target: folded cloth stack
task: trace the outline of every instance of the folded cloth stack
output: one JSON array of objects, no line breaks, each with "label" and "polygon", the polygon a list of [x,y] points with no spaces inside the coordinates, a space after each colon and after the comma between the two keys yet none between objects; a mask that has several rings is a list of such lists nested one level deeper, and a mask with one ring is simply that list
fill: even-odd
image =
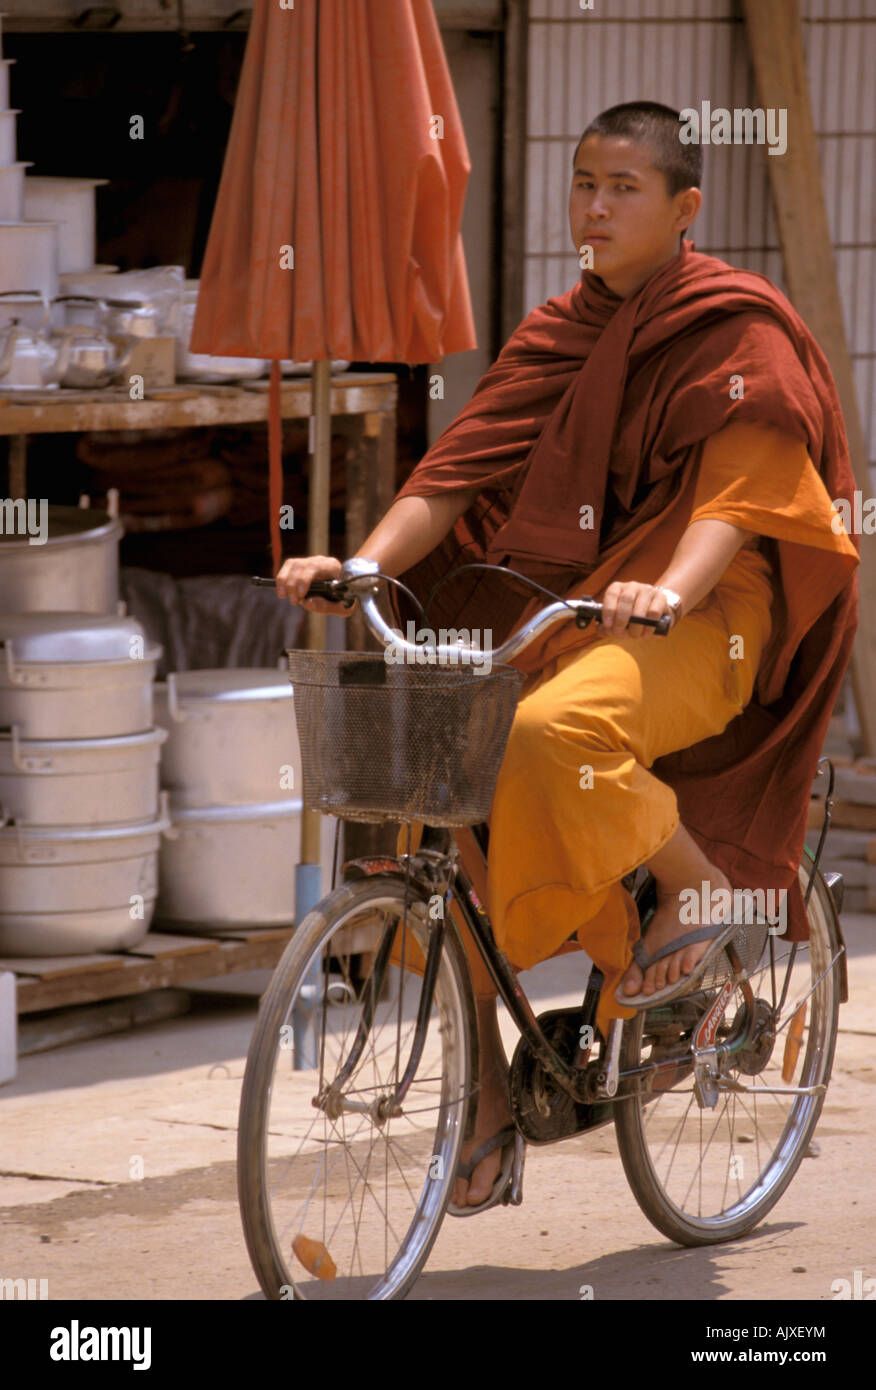
[{"label": "folded cloth stack", "polygon": [[[226,428],[219,430],[212,449],[213,455],[231,469],[233,498],[228,520],[232,526],[247,526],[262,522],[268,514],[269,497],[268,450],[267,426],[258,424],[244,428]],[[297,525],[304,525],[307,504],[308,448],[308,427],[305,421],[286,421],[283,426],[282,449],[284,480],[283,503],[292,506]],[[333,433],[331,440],[330,505],[332,510],[343,510],[345,502],[346,466],[346,441],[343,435]]]},{"label": "folded cloth stack", "polygon": [[99,436],[84,434],[77,443],[77,457],[89,467],[88,491],[98,497],[114,487],[120,492],[120,518],[128,532],[176,530],[208,524],[229,512],[233,499],[231,471],[213,452],[213,430],[167,429],[102,432]]}]

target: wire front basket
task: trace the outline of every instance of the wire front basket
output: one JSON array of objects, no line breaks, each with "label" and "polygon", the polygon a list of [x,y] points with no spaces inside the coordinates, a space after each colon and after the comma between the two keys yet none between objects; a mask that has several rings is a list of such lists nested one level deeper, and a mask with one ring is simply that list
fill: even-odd
[{"label": "wire front basket", "polygon": [[415,820],[446,827],[470,825],[486,819],[525,674],[503,664],[488,669],[470,664],[390,664],[382,654],[287,650],[302,760],[304,806],[347,819],[375,823]]}]

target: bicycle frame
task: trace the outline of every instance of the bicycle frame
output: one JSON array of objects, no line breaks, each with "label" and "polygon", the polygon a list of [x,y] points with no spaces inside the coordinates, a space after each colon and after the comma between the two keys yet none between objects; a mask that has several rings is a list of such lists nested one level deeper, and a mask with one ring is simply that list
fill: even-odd
[{"label": "bicycle frame", "polygon": [[[594,1093],[592,1067],[574,1067],[560,1056],[544,1034],[514,972],[496,945],[488,916],[454,850],[449,852],[449,832],[427,826],[418,853],[403,858],[371,857],[349,861],[343,866],[350,876],[365,877],[388,873],[414,882],[431,897],[437,880],[429,868],[451,862],[445,899],[454,891],[466,924],[494,984],[532,1055],[559,1087],[579,1105],[621,1098],[620,1082],[638,1081],[641,1077],[678,1068],[684,1059],[668,1059],[618,1074],[617,1067],[621,1022],[605,1042],[613,1081],[606,1091],[604,1066],[598,1077],[599,1089]],[[754,996],[732,945],[727,949],[734,976],[697,1025],[688,1066],[718,1065],[721,1059],[747,1046],[755,1024]],[[414,1076],[425,1042],[445,924],[441,917],[430,929],[428,952],[411,1054],[404,1075],[386,1101],[387,1113],[400,1104]],[[376,601],[378,565],[364,558],[345,561],[342,572],[349,591],[356,595],[370,632],[385,643],[393,640],[406,654],[417,655],[417,646],[401,639],[385,620]],[[577,627],[586,627],[601,611],[601,604],[586,599],[558,601],[544,608],[492,653],[494,660],[507,661],[560,618],[573,616]],[[397,925],[382,943],[351,1056],[332,1090],[351,1073],[366,1041]],[[738,1036],[717,1044],[713,1039],[726,1003],[737,984],[741,988],[747,1008],[747,1024]],[[829,761],[830,775],[826,821],[814,860],[806,894],[808,904],[830,818],[833,768]],[[842,879],[836,874],[827,889],[834,908],[841,899]],[[430,647],[431,658],[446,659],[459,654],[458,649],[440,646]],[[667,620],[645,620],[665,633]],[[846,996],[844,977],[840,989]]]},{"label": "bicycle frame", "polygon": [[[466,872],[456,863],[453,886],[462,915],[497,990],[527,1046],[548,1075],[578,1104],[591,1105],[595,1102],[623,1098],[619,1087],[616,1097],[595,1096],[588,1069],[570,1066],[549,1043],[515,974],[495,943],[489,918]],[[414,1038],[411,1047],[411,1060],[395,1090],[389,1109],[403,1097],[422,1051],[437,971],[437,956],[445,922],[439,918],[432,927]],[[407,864],[400,858],[372,857],[350,860],[342,867],[352,879],[390,874],[401,879],[409,878],[428,897],[434,889],[434,878],[423,872],[425,856],[444,858],[442,852],[422,848]],[[663,1071],[677,1070],[681,1059],[674,1058],[619,1073],[618,1082],[628,1082]],[[749,1010],[749,1026],[742,1034],[714,1048],[714,1058],[732,1054],[747,1044],[754,1011]],[[385,936],[375,964],[375,977],[380,966],[380,976],[368,1001],[377,993],[396,929]],[[349,1067],[353,1066],[365,1042],[371,1019],[371,1008],[366,1004]],[[752,995],[747,982],[742,989]],[[344,1078],[339,1077],[334,1086],[339,1086]]]},{"label": "bicycle frame", "polygon": [[[583,1090],[583,1071],[569,1066],[556,1052],[542,1033],[532,1009],[510,965],[499,952],[494,940],[488,916],[464,870],[456,862],[452,876],[453,887],[462,914],[499,994],[509,1011],[516,1025],[537,1058],[571,1097],[581,1104],[591,1099]],[[402,880],[409,879],[428,897],[434,893],[435,881],[431,874],[425,872],[427,855],[433,860],[446,858],[443,853],[430,849],[421,849],[406,862],[404,858],[365,857],[347,861],[342,868],[348,878],[364,878],[389,874]],[[432,924],[416,1031],[412,1045],[412,1056],[422,1050],[437,970],[430,968],[435,942],[443,933],[444,919],[440,918]],[[384,953],[382,943],[375,966],[386,964],[394,932],[387,934],[391,942]],[[370,1009],[366,1004],[360,1029],[370,1027]],[[357,1037],[352,1047],[360,1049],[365,1039]]]},{"label": "bicycle frame", "polygon": [[[388,874],[413,884],[427,899],[434,894],[436,883],[435,867],[450,861],[451,873],[445,897],[454,891],[459,909],[496,988],[525,1043],[545,1072],[579,1105],[608,1104],[636,1093],[644,1079],[662,1073],[717,1068],[722,1058],[729,1057],[749,1045],[756,1023],[753,992],[731,944],[731,965],[747,1006],[745,1026],[720,1044],[710,1040],[733,986],[725,989],[708,1010],[690,1021],[697,1033],[687,1054],[618,1072],[616,1093],[612,1096],[593,1092],[592,1068],[573,1067],[559,1055],[544,1034],[515,973],[495,943],[489,917],[455,851],[448,846],[449,832],[426,826],[419,850],[409,857],[365,857],[348,861],[342,868],[349,878],[364,878]],[[432,923],[411,1054],[403,1076],[384,1103],[387,1114],[400,1105],[414,1075],[424,1046],[445,925],[443,916]],[[373,1008],[398,925],[384,936],[375,964],[372,986],[348,1066],[351,1070],[367,1038]],[[835,908],[832,886],[825,881],[829,899]],[[333,1090],[343,1085],[343,1075],[336,1080]],[[818,870],[813,864],[812,878]]]}]

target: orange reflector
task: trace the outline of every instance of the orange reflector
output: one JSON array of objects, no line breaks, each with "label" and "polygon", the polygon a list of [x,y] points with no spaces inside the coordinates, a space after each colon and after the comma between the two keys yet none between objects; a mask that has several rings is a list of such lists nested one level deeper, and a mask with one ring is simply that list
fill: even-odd
[{"label": "orange reflector", "polygon": [[336,1279],[336,1267],[324,1245],[320,1242],[312,1240],[302,1234],[298,1234],[293,1240],[292,1245],[293,1252],[305,1269],[319,1279],[328,1281]]},{"label": "orange reflector", "polygon": [[807,1006],[805,1001],[795,1013],[789,1025],[785,1043],[782,1073],[782,1077],[785,1084],[790,1084],[793,1078],[804,1034]]}]

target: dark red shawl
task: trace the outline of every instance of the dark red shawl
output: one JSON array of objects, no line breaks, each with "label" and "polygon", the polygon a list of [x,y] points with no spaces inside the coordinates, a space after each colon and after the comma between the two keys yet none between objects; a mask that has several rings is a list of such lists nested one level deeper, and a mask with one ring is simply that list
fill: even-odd
[{"label": "dark red shawl", "polygon": [[[803,441],[831,499],[852,498],[855,486],[836,388],[825,356],[787,299],[767,278],[697,253],[687,240],[680,251],[628,300],[613,294],[594,273],[527,315],[478,385],[472,399],[428,451],[397,495],[428,495],[481,483],[483,492],[441,545],[402,577],[421,599],[451,566],[473,559],[503,562],[565,593],[592,574],[640,527],[664,510],[689,479],[701,443],[734,419],[777,426]],[[769,704],[754,699],[724,733],[655,763],[653,771],[676,790],[682,820],[707,853],[738,886],[788,887],[792,936],[807,934],[795,872],[802,855],[810,791],[834,700],[848,663],[857,622],[857,580],[850,555],[819,550],[784,539],[769,542],[777,579],[778,638],[770,654]],[[514,627],[532,595],[499,576],[465,576],[444,586],[429,612],[430,626],[492,627],[495,644]],[[578,521],[583,504],[594,507],[595,526],[583,530]],[[783,642],[782,619],[807,611],[807,631],[787,622]],[[818,595],[809,593],[814,555],[820,559]],[[730,386],[741,378],[744,395],[735,399]],[[769,520],[757,527],[769,536]]]}]

